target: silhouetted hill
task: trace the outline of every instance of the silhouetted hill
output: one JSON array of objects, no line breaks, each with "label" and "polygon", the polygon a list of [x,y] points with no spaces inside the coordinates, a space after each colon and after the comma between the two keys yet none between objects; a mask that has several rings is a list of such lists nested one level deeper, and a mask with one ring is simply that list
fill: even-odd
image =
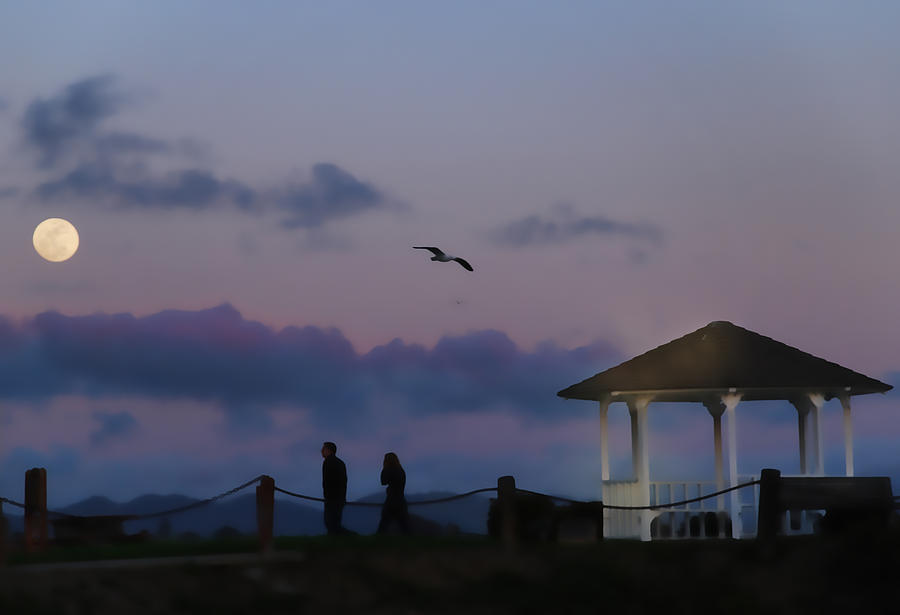
[{"label": "silhouetted hill", "polygon": [[[103,496],[92,496],[59,511],[70,514],[77,515],[109,514],[121,514],[115,509],[120,505],[112,500]],[[107,510],[116,512],[95,513],[98,510]]]},{"label": "silhouetted hill", "polygon": [[[164,519],[168,519],[168,531],[173,537],[187,532],[209,537],[222,526],[230,526],[242,533],[256,533],[256,504],[254,493],[234,496],[196,508],[166,516],[125,522],[126,533],[136,533],[145,530],[157,536],[163,528]],[[477,495],[450,502],[410,507],[411,523],[417,533],[433,534],[443,532],[448,524],[455,524],[462,532],[485,534],[489,498]],[[94,496],[60,509],[59,512],[83,516],[104,515],[151,514],[191,504],[200,500],[182,495],[147,494],[122,503],[100,496]],[[299,503],[292,498],[277,497],[275,506],[274,529],[275,535],[312,535],[325,533],[320,503]],[[362,507],[346,506],[344,514],[344,526],[363,535],[373,533],[377,527],[380,517],[380,507]],[[23,531],[23,522],[18,510],[4,508],[11,534]],[[446,492],[428,492],[408,495],[409,502],[446,497],[454,494]],[[381,503],[385,497],[381,491],[361,498],[356,501]]]}]

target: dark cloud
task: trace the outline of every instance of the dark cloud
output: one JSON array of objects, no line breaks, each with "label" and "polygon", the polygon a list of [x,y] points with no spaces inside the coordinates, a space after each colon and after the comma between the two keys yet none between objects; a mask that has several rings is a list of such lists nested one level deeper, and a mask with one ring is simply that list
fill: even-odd
[{"label": "dark cloud", "polygon": [[93,137],[99,124],[116,113],[127,99],[113,88],[115,78],[110,75],[92,77],[70,84],[55,96],[47,99],[36,99],[27,106],[22,122],[22,126],[27,144],[37,150],[39,166],[46,168],[51,167],[60,162],[69,147],[79,140]]},{"label": "dark cloud", "polygon": [[361,181],[333,163],[319,163],[313,166],[311,180],[305,184],[289,188],[278,199],[280,207],[288,212],[288,217],[281,222],[287,228],[314,228],[322,226],[326,221],[347,217],[355,214],[385,206],[387,202],[383,194],[369,184]]},{"label": "dark cloud", "polygon": [[17,187],[7,186],[5,187],[0,187],[0,199],[12,198],[19,194],[19,190]]},{"label": "dark cloud", "polygon": [[8,100],[0,95],[0,112],[4,112],[10,108],[10,104]]},{"label": "dark cloud", "polygon": [[[564,403],[555,396],[555,391],[592,375],[622,358],[614,348],[600,341],[571,351],[546,342],[530,352],[520,349],[502,332],[490,330],[443,338],[431,349],[397,339],[359,355],[339,330],[306,326],[276,330],[244,318],[230,305],[199,311],[167,311],[141,318],[126,314],[71,317],[46,311],[20,327],[0,319],[0,399],[38,399],[64,394],[79,394],[95,397],[130,395],[152,398],[187,398],[219,402],[232,418],[259,413],[276,404],[310,409],[318,423],[348,428],[369,426],[384,412],[414,415],[506,408],[530,417],[556,418]],[[266,422],[246,419],[244,423],[258,430],[268,428]]]},{"label": "dark cloud", "polygon": [[498,243],[519,247],[531,245],[557,244],[589,236],[619,236],[658,244],[662,238],[662,232],[657,226],[646,223],[635,223],[618,221],[602,216],[585,216],[577,214],[572,206],[555,206],[549,215],[533,215],[520,218],[492,231],[491,236]]},{"label": "dark cloud", "polygon": [[129,412],[119,412],[113,413],[100,411],[96,411],[91,415],[100,425],[96,431],[92,432],[90,437],[92,445],[96,446],[100,446],[112,439],[125,437],[135,433],[138,427],[138,422]]},{"label": "dark cloud", "polygon": [[[243,209],[251,209],[256,201],[256,191],[238,181],[221,179],[208,170],[196,168],[180,169],[160,177],[147,170],[147,155],[178,154],[199,158],[200,144],[189,139],[182,139],[174,143],[139,134],[102,129],[102,123],[116,114],[130,98],[115,89],[116,79],[112,76],[90,77],[69,85],[54,97],[35,100],[27,107],[22,123],[26,143],[38,152],[38,165],[62,174],[37,186],[35,193],[43,200],[80,200],[117,206],[202,209],[227,201]],[[62,168],[64,162],[75,162],[68,169]]]},{"label": "dark cloud", "polygon": [[123,207],[171,209],[178,208],[199,210],[222,204],[231,204],[244,211],[263,212],[274,208],[288,213],[281,223],[284,228],[319,228],[329,222],[372,210],[383,210],[393,206],[392,202],[370,184],[358,180],[351,174],[334,164],[322,163],[315,165],[309,182],[278,191],[274,194],[260,191],[240,181],[220,178],[210,171],[199,169],[185,169],[160,177],[142,173],[137,174],[121,169],[104,159],[82,164],[58,178],[38,185],[35,193],[42,201],[79,200],[96,205],[105,203]]},{"label": "dark cloud", "polygon": [[36,152],[38,165],[54,175],[39,184],[33,192],[42,201],[78,201],[95,205],[112,205],[120,208],[203,209],[229,204],[247,212],[272,211],[282,213],[281,226],[290,229],[317,229],[328,223],[369,211],[386,209],[397,205],[380,190],[333,163],[314,164],[309,181],[261,191],[238,180],[222,178],[204,168],[184,168],[164,174],[153,173],[150,157],[160,155],[185,157],[195,163],[209,157],[208,148],[195,140],[184,138],[171,142],[143,135],[104,129],[103,123],[122,109],[132,98],[117,90],[114,76],[99,76],[75,82],[48,99],[36,99],[28,106],[22,121],[25,143]]},{"label": "dark cloud", "polygon": [[222,202],[230,202],[242,209],[252,209],[257,199],[255,190],[237,181],[220,179],[210,172],[200,169],[188,169],[174,172],[162,178],[154,177],[143,177],[132,179],[121,179],[115,168],[105,163],[83,164],[56,180],[40,184],[36,191],[42,200],[83,199],[95,202],[107,202],[122,207],[203,209]]},{"label": "dark cloud", "polygon": [[172,151],[173,147],[164,141],[132,133],[116,132],[110,132],[97,137],[94,141],[94,146],[98,155],[102,158],[106,159],[119,154],[128,152],[151,153],[164,153]]}]

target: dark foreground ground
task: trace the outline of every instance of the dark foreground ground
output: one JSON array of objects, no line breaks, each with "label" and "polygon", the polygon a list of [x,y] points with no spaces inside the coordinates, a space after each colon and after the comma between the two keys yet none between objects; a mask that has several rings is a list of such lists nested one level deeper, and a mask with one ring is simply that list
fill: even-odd
[{"label": "dark foreground ground", "polygon": [[252,550],[253,541],[158,545],[94,552],[96,557],[126,557],[205,553],[203,560],[114,564],[104,566],[87,562],[48,563],[53,560],[91,555],[85,551],[45,553],[42,563],[22,563],[21,556],[0,570],[0,614],[51,613],[55,615],[80,614],[220,613],[395,613],[404,614],[485,613],[763,613],[767,615],[809,613],[900,613],[900,536],[894,533],[877,537],[850,536],[831,539],[808,537],[781,540],[772,552],[763,552],[755,541],[606,542],[600,545],[543,544],[519,547],[513,554],[486,538],[446,538],[350,537],[330,540],[325,537],[279,539],[275,556],[265,561],[254,554],[214,556],[214,552]]}]

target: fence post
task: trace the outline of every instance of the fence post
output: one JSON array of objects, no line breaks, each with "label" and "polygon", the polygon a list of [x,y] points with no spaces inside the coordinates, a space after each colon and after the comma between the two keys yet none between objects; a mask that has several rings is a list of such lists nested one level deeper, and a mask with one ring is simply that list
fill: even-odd
[{"label": "fence post", "polygon": [[757,525],[757,538],[763,541],[771,543],[774,539],[779,529],[780,497],[780,471],[776,469],[762,469],[760,476],[760,484],[758,518]]},{"label": "fence post", "polygon": [[266,474],[260,477],[260,482],[256,489],[257,521],[260,544],[260,551],[265,554],[272,551],[274,517],[274,490],[275,486],[274,479]]},{"label": "fence post", "polygon": [[592,502],[595,507],[595,519],[597,527],[597,542],[602,542],[604,539],[604,505],[602,501]]},{"label": "fence post", "polygon": [[498,479],[497,487],[498,499],[498,507],[501,514],[501,531],[500,533],[503,544],[508,548],[512,548],[515,544],[517,536],[516,527],[516,491],[515,480],[513,476],[503,476]]},{"label": "fence post", "polygon": [[46,474],[46,468],[33,468],[26,471],[25,480],[25,511],[24,520],[25,546],[27,551],[42,550],[46,547],[48,534],[47,519]]},{"label": "fence post", "polygon": [[3,501],[0,499],[0,568],[4,567],[7,559],[7,541],[8,525],[3,512]]}]

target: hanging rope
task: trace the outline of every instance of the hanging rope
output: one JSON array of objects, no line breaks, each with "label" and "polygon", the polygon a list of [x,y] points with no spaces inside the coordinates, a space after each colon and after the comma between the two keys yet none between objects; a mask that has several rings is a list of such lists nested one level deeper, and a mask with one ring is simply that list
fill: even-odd
[{"label": "hanging rope", "polygon": [[25,505],[23,504],[6,498],[0,497],[0,504],[5,503],[7,503],[20,508],[24,509]]},{"label": "hanging rope", "polygon": [[620,506],[603,504],[603,507],[616,510],[651,510],[661,508],[675,507],[712,498],[735,490],[759,484],[759,479],[741,484],[722,490],[699,497],[663,504],[640,506]]},{"label": "hanging rope", "polygon": [[[207,505],[244,489],[260,481],[262,474],[236,487],[209,498],[171,509],[147,514],[115,515],[123,520],[135,520],[155,518],[176,514]],[[759,479],[705,495],[670,503],[639,506],[629,506],[611,505],[598,502],[604,508],[616,510],[650,510],[680,506],[716,497],[735,490],[759,484]],[[497,491],[497,487],[487,487],[437,499],[411,501],[406,504],[410,506],[426,505],[449,502],[465,498],[480,493]],[[544,497],[573,504],[584,504],[589,502],[517,488],[515,492],[530,495]],[[276,491],[295,498],[318,502],[325,502],[324,498],[315,497],[297,493],[275,486]],[[348,506],[381,507],[383,502],[350,502],[344,503]],[[83,516],[53,511],[46,511],[51,515],[72,518],[83,518]],[[0,498],[0,502],[9,504],[25,509],[25,505],[7,498]],[[899,495],[894,499],[900,499]]]},{"label": "hanging rope", "polygon": [[[408,501],[407,505],[412,506],[433,504],[447,502],[467,497],[476,494],[491,491],[496,491],[497,487],[489,487],[471,491],[464,493],[435,499],[425,500]],[[283,493],[290,496],[306,500],[320,502],[326,502],[323,498],[316,497],[300,494],[283,489],[276,486],[275,491]],[[348,501],[344,503],[347,506],[382,507],[383,502],[370,502]]]},{"label": "hanging rope", "polygon": [[171,509],[147,514],[133,515],[128,515],[128,520],[146,519],[160,517],[178,513],[206,505],[233,494],[248,487],[253,484],[259,482],[263,475],[260,475],[236,487],[215,496],[189,504]]}]

